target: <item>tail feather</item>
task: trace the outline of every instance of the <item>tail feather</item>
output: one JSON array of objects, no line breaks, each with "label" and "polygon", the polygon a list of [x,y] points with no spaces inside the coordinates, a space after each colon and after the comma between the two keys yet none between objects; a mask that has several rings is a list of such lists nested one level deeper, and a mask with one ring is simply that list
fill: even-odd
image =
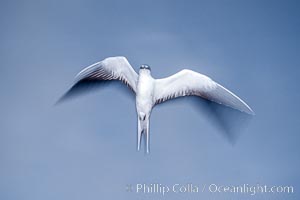
[{"label": "tail feather", "polygon": [[149,138],[150,140],[149,133],[149,119],[147,119],[145,128],[146,140],[146,153],[150,153],[150,143]]},{"label": "tail feather", "polygon": [[141,126],[141,122],[139,118],[138,119],[138,129],[137,144],[137,151],[141,150],[140,149],[141,143],[141,138],[143,130]]},{"label": "tail feather", "polygon": [[147,118],[144,120],[140,120],[140,118],[138,118],[138,128],[137,145],[137,150],[138,152],[141,148],[141,141],[144,134],[144,138],[146,147],[146,153],[150,153],[150,149],[149,134],[149,119]]}]

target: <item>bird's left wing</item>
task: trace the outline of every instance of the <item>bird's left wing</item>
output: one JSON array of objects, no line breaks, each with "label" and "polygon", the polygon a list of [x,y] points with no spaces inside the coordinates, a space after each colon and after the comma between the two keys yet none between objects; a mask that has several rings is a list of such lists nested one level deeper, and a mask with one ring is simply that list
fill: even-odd
[{"label": "bird's left wing", "polygon": [[155,104],[158,104],[174,98],[185,96],[198,96],[203,98],[241,111],[250,114],[254,114],[251,108],[242,100],[237,96],[230,91],[203,74],[198,73],[191,70],[185,69],[169,77],[161,79],[156,79],[155,83],[154,98]]},{"label": "bird's left wing", "polygon": [[95,85],[104,85],[102,84],[114,81],[120,81],[127,85],[135,94],[138,77],[138,74],[134,70],[125,57],[119,57],[110,57],[89,66],[84,69],[80,72],[78,74],[75,79],[75,83],[67,92],[58,102],[60,102],[70,97],[80,93],[87,90],[86,86]]}]

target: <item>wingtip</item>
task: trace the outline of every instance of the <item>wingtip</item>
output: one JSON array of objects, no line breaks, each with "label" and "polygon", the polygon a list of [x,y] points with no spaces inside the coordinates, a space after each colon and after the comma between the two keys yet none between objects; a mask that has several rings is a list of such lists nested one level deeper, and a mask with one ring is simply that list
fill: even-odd
[{"label": "wingtip", "polygon": [[251,109],[250,115],[255,116],[257,114],[252,110]]},{"label": "wingtip", "polygon": [[60,99],[56,101],[53,105],[54,106],[58,106],[60,103]]},{"label": "wingtip", "polygon": [[57,106],[65,101],[69,98],[68,96],[68,92],[71,90],[69,90],[61,96],[53,105],[53,106]]},{"label": "wingtip", "polygon": [[247,110],[245,112],[250,115],[255,116],[256,115],[254,111],[246,104],[247,106]]},{"label": "wingtip", "polygon": [[64,100],[64,95],[58,99],[53,105],[53,106],[57,106],[63,102]]}]

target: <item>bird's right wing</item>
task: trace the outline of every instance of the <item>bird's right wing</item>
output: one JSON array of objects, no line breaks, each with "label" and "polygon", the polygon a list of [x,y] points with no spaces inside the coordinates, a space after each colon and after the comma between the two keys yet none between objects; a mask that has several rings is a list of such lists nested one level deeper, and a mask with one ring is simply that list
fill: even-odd
[{"label": "bird's right wing", "polygon": [[91,65],[87,67],[80,72],[78,74],[75,79],[75,83],[65,94],[59,101],[59,102],[64,100],[70,97],[80,93],[87,89],[84,87],[91,84],[103,84],[103,83],[116,80],[116,81],[120,81],[127,85],[135,94],[137,85],[138,78],[138,74],[134,70],[125,57],[110,57]]},{"label": "bird's right wing", "polygon": [[154,96],[155,104],[158,104],[174,98],[185,96],[198,96],[203,98],[241,111],[250,114],[254,114],[251,108],[242,100],[237,96],[230,91],[203,74],[198,73],[191,70],[187,70],[185,69],[169,77],[162,79],[156,79],[155,84]]}]

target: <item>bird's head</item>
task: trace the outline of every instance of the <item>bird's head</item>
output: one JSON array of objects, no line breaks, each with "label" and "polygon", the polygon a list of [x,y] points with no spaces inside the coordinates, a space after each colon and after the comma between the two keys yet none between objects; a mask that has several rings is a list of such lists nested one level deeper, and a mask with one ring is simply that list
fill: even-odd
[{"label": "bird's head", "polygon": [[146,65],[147,64],[142,64],[140,67],[140,73],[151,73],[151,70],[150,66]]}]

